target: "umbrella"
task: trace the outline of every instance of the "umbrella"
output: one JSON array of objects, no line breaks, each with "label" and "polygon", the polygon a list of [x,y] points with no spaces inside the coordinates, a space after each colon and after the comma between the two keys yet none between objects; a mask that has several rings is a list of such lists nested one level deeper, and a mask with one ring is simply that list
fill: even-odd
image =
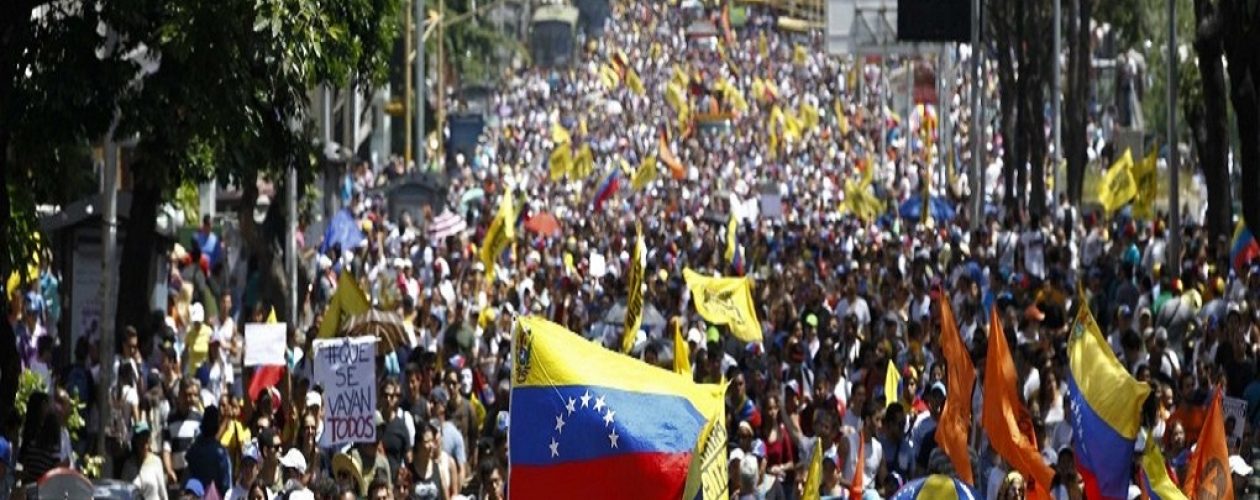
[{"label": "umbrella", "polygon": [[[665,317],[653,305],[645,304],[643,308],[641,327],[649,330],[655,332],[663,331],[667,323]],[[626,313],[627,305],[625,300],[621,300],[611,307],[600,322],[619,326],[623,326]]]},{"label": "umbrella", "polygon": [[544,236],[554,236],[559,235],[561,231],[559,223],[555,217],[549,213],[543,212],[529,218],[525,223],[526,229]]},{"label": "umbrella", "polygon": [[950,476],[938,474],[934,474],[929,476],[913,480],[906,484],[894,494],[891,500],[915,500],[919,499],[950,500],[954,499],[963,500],[972,500],[980,497],[972,488],[962,481]]},{"label": "umbrella", "polygon": [[467,191],[461,196],[460,200],[461,212],[468,205],[481,200],[484,199],[485,195],[484,190],[480,188],[474,188]]},{"label": "umbrella", "polygon": [[404,345],[406,336],[403,317],[396,313],[373,309],[364,313],[353,316],[343,325],[342,330],[349,336],[365,336],[372,335],[378,337],[388,348],[381,351],[386,353],[394,350],[397,346]]},{"label": "umbrella", "polygon": [[464,231],[467,227],[465,220],[459,215],[452,212],[448,208],[435,218],[431,222],[428,229],[430,241],[441,241],[448,237]]},{"label": "umbrella", "polygon": [[92,484],[80,473],[68,468],[60,467],[47,471],[38,481],[37,491],[39,498],[91,498],[94,491]]},{"label": "umbrella", "polygon": [[[939,221],[944,220],[952,220],[955,215],[955,208],[941,197],[932,197],[930,200],[930,215],[935,219]],[[900,205],[899,211],[902,218],[907,219],[919,219],[921,215],[922,195],[916,195],[910,197]]]}]

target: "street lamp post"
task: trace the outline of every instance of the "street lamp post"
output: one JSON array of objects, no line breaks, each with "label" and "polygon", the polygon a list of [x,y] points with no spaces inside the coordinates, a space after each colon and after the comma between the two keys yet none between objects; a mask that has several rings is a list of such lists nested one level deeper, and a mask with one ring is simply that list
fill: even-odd
[{"label": "street lamp post", "polygon": [[1167,267],[1175,273],[1180,272],[1180,238],[1181,224],[1179,194],[1179,176],[1176,110],[1177,101],[1176,96],[1178,74],[1177,69],[1178,59],[1176,29],[1176,0],[1168,0],[1169,37],[1168,48],[1168,82],[1167,86],[1168,116],[1168,164],[1170,185],[1169,190],[1169,224],[1167,229],[1169,233],[1167,253],[1168,262]]}]

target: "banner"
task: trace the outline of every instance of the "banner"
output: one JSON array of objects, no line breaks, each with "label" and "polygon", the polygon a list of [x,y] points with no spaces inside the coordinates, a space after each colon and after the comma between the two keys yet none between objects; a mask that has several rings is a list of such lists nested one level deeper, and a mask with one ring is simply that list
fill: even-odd
[{"label": "banner", "polygon": [[549,157],[549,163],[550,181],[556,182],[562,179],[572,168],[572,159],[569,145],[565,143],[556,145]]},{"label": "banner", "polygon": [[509,190],[501,201],[499,210],[486,233],[479,251],[479,257],[484,266],[488,282],[493,280],[495,273],[495,263],[514,237],[514,225],[516,218],[513,212],[515,207]]},{"label": "banner", "polygon": [[287,344],[286,333],[286,323],[247,323],[244,327],[244,337],[245,343],[244,366],[248,367],[259,366],[281,365],[285,364],[285,352]]},{"label": "banner", "polygon": [[636,242],[631,255],[627,276],[628,294],[622,342],[622,353],[628,353],[633,345],[642,321],[643,297],[643,277],[645,270],[646,251],[641,232],[641,228],[637,228]]},{"label": "banner", "polygon": [[1099,202],[1103,205],[1105,211],[1109,213],[1114,211],[1130,201],[1137,194],[1137,187],[1132,172],[1133,163],[1131,151],[1126,149],[1125,153],[1111,165],[1110,169],[1106,173],[1103,180],[1100,184]]},{"label": "banner", "polygon": [[735,337],[744,342],[758,342],[762,340],[761,326],[757,318],[751,290],[751,280],[747,278],[716,278],[703,276],[690,269],[684,269],[684,278],[691,294],[693,303],[698,313],[708,322],[728,326]]},{"label": "banner", "polygon": [[316,339],[313,344],[314,356],[314,383],[323,389],[325,430],[320,441],[320,447],[338,447],[349,443],[376,442],[376,429],[374,418],[377,407],[375,370],[376,336]]},{"label": "banner", "polygon": [[1158,181],[1156,167],[1158,147],[1152,149],[1142,161],[1134,166],[1132,173],[1136,186],[1137,193],[1134,200],[1133,213],[1135,218],[1150,220],[1155,216],[1153,207],[1158,191]]},{"label": "banner", "polygon": [[636,191],[641,189],[656,179],[657,169],[657,161],[655,156],[648,155],[642,162],[633,175],[631,185],[632,189]]},{"label": "banner", "polygon": [[367,312],[371,307],[366,296],[348,270],[344,270],[340,273],[336,290],[326,309],[321,322],[317,338],[330,338],[336,335],[342,324],[352,316]]}]

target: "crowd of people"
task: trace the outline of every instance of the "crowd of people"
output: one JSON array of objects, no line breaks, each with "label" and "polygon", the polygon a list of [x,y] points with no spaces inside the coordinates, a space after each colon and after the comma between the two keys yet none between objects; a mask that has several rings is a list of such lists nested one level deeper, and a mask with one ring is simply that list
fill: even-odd
[{"label": "crowd of people", "polygon": [[[1055,498],[1083,498],[1081,478],[1073,466],[1073,431],[1065,413],[1068,328],[1076,309],[1088,304],[1121,363],[1154,390],[1143,411],[1143,424],[1177,473],[1203,424],[1193,417],[1216,382],[1248,405],[1231,444],[1231,470],[1238,478],[1252,475],[1260,390],[1255,370],[1260,342],[1260,266],[1232,260],[1230,242],[1213,238],[1192,222],[1181,228],[1059,204],[1044,215],[996,208],[974,221],[963,207],[973,195],[1005,207],[995,188],[969,193],[965,175],[931,170],[948,148],[966,165],[969,109],[956,104],[942,111],[958,126],[940,137],[925,108],[906,117],[892,117],[888,69],[880,64],[827,57],[820,32],[781,30],[772,11],[752,6],[746,24],[714,37],[690,37],[686,28],[701,19],[726,27],[720,10],[659,2],[617,3],[602,35],[582,38],[572,68],[524,70],[507,78],[491,99],[491,122],[474,154],[452,160],[447,208],[395,218],[371,188],[411,165],[360,166],[347,172],[339,198],[366,235],[360,247],[315,249],[303,267],[311,284],[289,333],[285,381],[250,395],[254,369],[243,367],[243,323],[264,322],[271,307],[256,292],[258,276],[232,280],[214,263],[242,253],[219,239],[209,224],[171,253],[170,300],[160,332],[122,331],[110,408],[87,407],[87,436],[72,443],[65,428],[73,394],[86,402],[101,369],[94,338],[75,345],[72,365],[50,369],[59,305],[54,271],[11,296],[9,320],[18,330],[23,366],[39,374],[48,389],[30,397],[18,432],[0,442],[0,467],[8,484],[30,483],[58,464],[81,468],[87,454],[110,455],[116,477],[135,485],[143,498],[320,499],[495,499],[507,495],[511,325],[521,315],[541,315],[612,349],[620,348],[627,272],[638,226],[646,243],[645,310],[664,321],[645,321],[629,354],[669,370],[675,349],[664,324],[677,321],[684,332],[695,382],[729,383],[726,409],[731,498],[800,498],[814,438],[824,442],[822,497],[846,497],[862,463],[862,498],[887,498],[912,479],[953,470],[933,438],[947,390],[940,344],[941,304],[949,303],[976,367],[984,367],[990,310],[996,309],[1013,346],[1024,402],[1032,415],[1045,461],[1055,469]],[[312,343],[344,275],[357,282],[374,306],[402,316],[406,342],[378,353],[376,441],[323,448],[325,401],[312,377]],[[699,317],[690,305],[683,269],[752,277],[764,341],[747,345]],[[1022,498],[1028,481],[1001,461],[978,430],[972,444],[976,489],[987,498]],[[477,254],[501,198],[509,193],[520,203],[521,225],[508,251],[487,266]],[[551,176],[557,125],[592,150],[593,172]],[[661,153],[662,143],[682,166],[636,188],[628,181],[637,166]],[[862,177],[885,211],[868,218],[855,209],[845,183]],[[956,211],[912,217],[898,212],[903,201],[928,193]],[[1001,137],[986,137],[987,186],[999,186]],[[435,239],[433,220],[446,210],[465,220],[467,229]],[[681,78],[692,117],[681,122],[668,85]],[[534,232],[523,227],[545,213],[560,221],[558,231]],[[646,88],[605,80],[614,60],[621,76],[634,72]],[[902,377],[898,395],[885,393],[889,362]],[[1165,251],[1172,231],[1182,234],[1183,250],[1175,260]],[[93,432],[105,433],[106,450],[89,448]],[[972,82],[961,76],[948,90],[964,95]],[[732,229],[738,258],[734,263],[725,250]],[[784,122],[800,116],[800,130],[784,134]],[[624,180],[597,196],[616,174]]]}]

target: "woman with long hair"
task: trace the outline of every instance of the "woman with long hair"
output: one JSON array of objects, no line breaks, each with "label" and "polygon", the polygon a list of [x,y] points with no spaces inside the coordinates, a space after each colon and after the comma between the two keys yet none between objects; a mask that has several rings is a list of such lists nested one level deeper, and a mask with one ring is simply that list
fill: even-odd
[{"label": "woman with long hair", "polygon": [[762,403],[763,413],[761,433],[764,443],[766,455],[766,472],[779,480],[781,484],[790,485],[795,484],[795,476],[794,469],[797,452],[793,437],[784,418],[779,392],[775,389],[768,391]]},{"label": "woman with long hair", "polygon": [[23,440],[18,462],[23,466],[18,478],[25,484],[33,484],[48,471],[63,464],[59,457],[61,436],[61,419],[57,417],[46,393],[37,392],[32,394],[28,400],[27,416],[23,431]]}]

